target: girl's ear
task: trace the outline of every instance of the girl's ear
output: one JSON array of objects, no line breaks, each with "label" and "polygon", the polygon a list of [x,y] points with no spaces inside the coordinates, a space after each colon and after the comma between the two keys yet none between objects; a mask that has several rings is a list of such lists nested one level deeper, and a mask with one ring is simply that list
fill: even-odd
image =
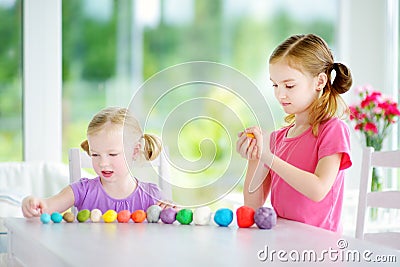
[{"label": "girl's ear", "polygon": [[327,73],[319,73],[317,77],[316,86],[316,90],[318,91],[322,91],[324,88],[328,80],[328,78],[326,74]]},{"label": "girl's ear", "polygon": [[132,159],[135,160],[140,156],[141,152],[141,144],[139,141],[135,146],[133,150],[133,152]]}]

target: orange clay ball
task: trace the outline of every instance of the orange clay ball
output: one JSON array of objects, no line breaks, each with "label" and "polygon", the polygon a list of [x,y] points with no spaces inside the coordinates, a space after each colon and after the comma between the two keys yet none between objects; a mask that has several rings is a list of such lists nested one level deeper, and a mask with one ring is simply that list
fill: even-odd
[{"label": "orange clay ball", "polygon": [[128,223],[131,217],[131,214],[129,210],[121,210],[117,215],[117,219],[119,223]]},{"label": "orange clay ball", "polygon": [[131,214],[131,216],[132,220],[136,223],[142,223],[146,218],[146,212],[143,210],[137,210],[135,211]]},{"label": "orange clay ball", "polygon": [[255,137],[253,133],[246,133],[246,136],[254,139]]}]

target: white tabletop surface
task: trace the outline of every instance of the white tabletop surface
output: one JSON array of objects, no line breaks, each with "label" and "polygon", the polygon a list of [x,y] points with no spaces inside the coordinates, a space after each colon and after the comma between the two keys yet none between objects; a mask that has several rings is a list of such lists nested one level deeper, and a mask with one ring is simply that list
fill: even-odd
[{"label": "white tabletop surface", "polygon": [[[400,251],[393,250],[349,237],[342,237],[335,233],[289,220],[279,219],[276,226],[270,230],[260,230],[256,226],[246,229],[238,228],[234,225],[229,227],[185,225],[178,224],[168,225],[161,223],[89,223],[56,223],[42,224],[39,219],[7,218],[5,224],[9,232],[9,256],[16,262],[21,262],[29,266],[191,266],[253,266],[257,265],[270,266],[293,263],[296,255],[306,255],[307,259],[296,262],[296,266],[311,266],[307,253],[315,252],[317,259],[312,259],[311,262],[317,261],[322,266],[329,264],[344,266],[365,266],[368,260],[380,259],[384,256],[391,261],[396,260],[396,263],[387,263],[388,266],[399,266],[400,258]],[[351,253],[359,254],[359,259]]]}]

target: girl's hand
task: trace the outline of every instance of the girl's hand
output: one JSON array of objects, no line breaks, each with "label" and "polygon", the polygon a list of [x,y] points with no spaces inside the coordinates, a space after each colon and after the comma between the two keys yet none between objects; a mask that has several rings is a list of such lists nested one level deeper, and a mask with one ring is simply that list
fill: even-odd
[{"label": "girl's hand", "polygon": [[255,149],[257,153],[256,155],[257,159],[261,160],[262,161],[268,161],[272,158],[272,154],[270,150],[270,133],[267,132],[262,130],[257,126],[252,126],[254,127],[250,127],[245,130],[245,133],[251,133],[256,141],[255,143],[256,145],[256,149]]},{"label": "girl's hand", "polygon": [[160,206],[163,209],[172,208],[177,209],[177,206],[171,201],[165,200],[161,200],[163,201],[158,201],[156,205]]},{"label": "girl's hand", "polygon": [[243,157],[249,160],[258,160],[262,159],[268,161],[272,156],[269,146],[270,134],[266,132],[261,130],[257,125],[252,127],[248,128],[238,134],[239,139],[236,144],[236,149],[239,154]]},{"label": "girl's hand", "polygon": [[42,199],[31,196],[27,196],[29,197],[24,198],[21,205],[23,216],[27,218],[36,217],[40,216],[45,209],[47,208],[46,204]]},{"label": "girl's hand", "polygon": [[257,158],[258,152],[258,148],[256,145],[256,139],[247,135],[252,133],[250,132],[243,131],[238,133],[238,137],[239,137],[236,143],[236,151],[244,158],[250,160],[256,160]]}]

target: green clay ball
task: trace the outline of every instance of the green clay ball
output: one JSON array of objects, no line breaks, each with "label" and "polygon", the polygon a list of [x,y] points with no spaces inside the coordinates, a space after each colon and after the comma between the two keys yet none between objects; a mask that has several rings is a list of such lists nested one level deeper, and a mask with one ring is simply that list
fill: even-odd
[{"label": "green clay ball", "polygon": [[90,211],[88,209],[84,209],[84,210],[79,211],[77,215],[77,220],[82,223],[83,222],[87,221],[89,219],[90,215]]},{"label": "green clay ball", "polygon": [[179,211],[178,212],[176,216],[176,220],[183,225],[188,225],[192,222],[193,218],[193,214],[192,210],[188,209],[183,209]]}]

